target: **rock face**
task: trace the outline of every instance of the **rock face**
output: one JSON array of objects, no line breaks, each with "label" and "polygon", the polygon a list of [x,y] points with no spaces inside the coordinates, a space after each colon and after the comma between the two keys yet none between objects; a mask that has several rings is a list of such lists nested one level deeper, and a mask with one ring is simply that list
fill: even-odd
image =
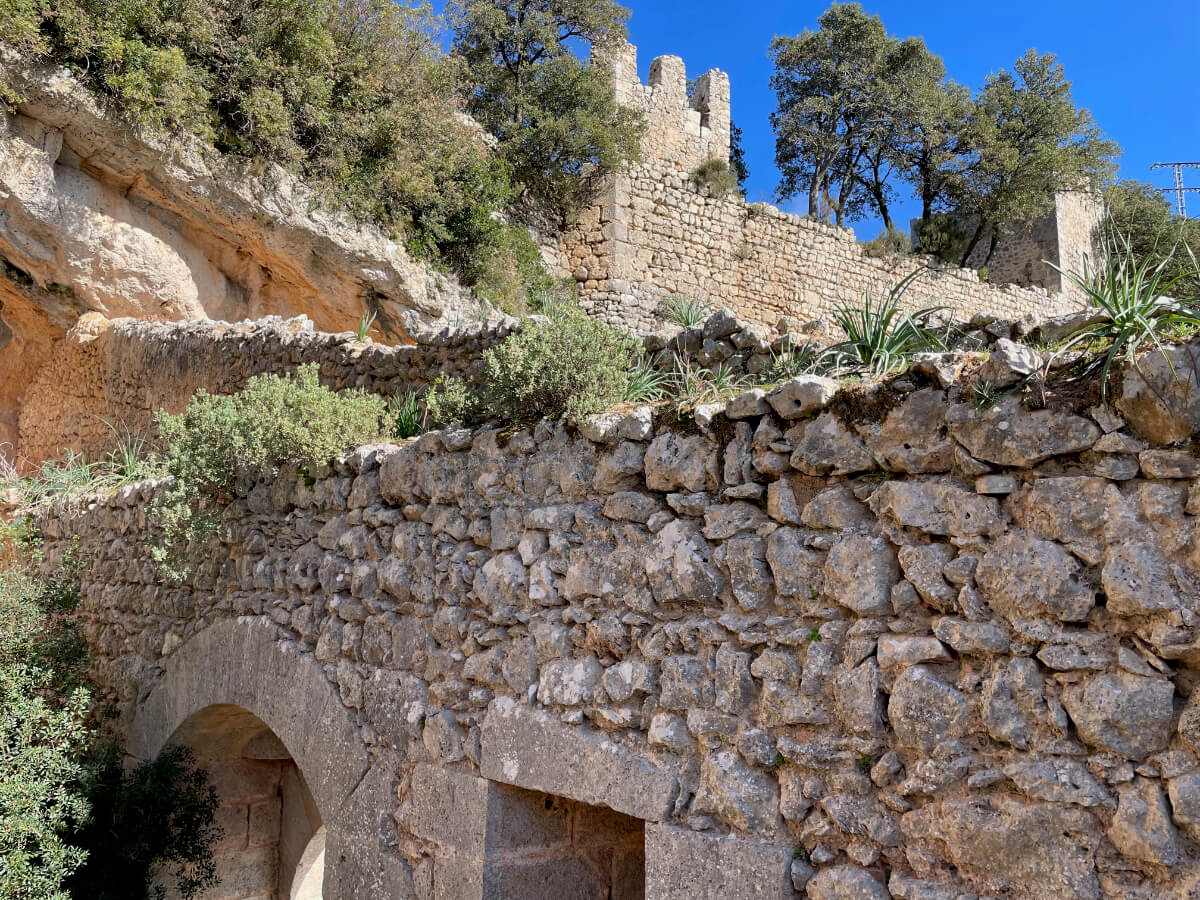
[{"label": "rock face", "polygon": [[448,315],[474,316],[476,302],[452,281],[426,269],[383,233],[322,209],[319,198],[278,166],[257,177],[206,148],[182,140],[171,147],[118,125],[66,71],[28,66],[5,50],[0,64],[26,100],[0,118],[0,280],[3,325],[0,329],[0,397],[10,421],[0,440],[12,440],[11,419],[25,386],[51,344],[86,310],[112,317],[237,320],[272,315],[308,315],[325,331],[351,330],[367,310],[377,313],[377,328],[394,343],[435,331]]}]

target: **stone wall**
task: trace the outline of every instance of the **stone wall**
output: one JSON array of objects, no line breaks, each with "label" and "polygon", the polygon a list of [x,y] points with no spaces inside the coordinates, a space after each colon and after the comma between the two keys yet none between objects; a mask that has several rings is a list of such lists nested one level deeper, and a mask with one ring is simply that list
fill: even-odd
[{"label": "stone wall", "polygon": [[969,267],[980,268],[987,264],[989,282],[1000,284],[1038,285],[1051,292],[1060,292],[1068,299],[1081,302],[1085,299],[1079,288],[1059,273],[1050,262],[1069,272],[1094,271],[1099,255],[1099,231],[1104,212],[1102,200],[1086,192],[1061,192],[1055,195],[1053,208],[1043,216],[1025,225],[1004,230],[990,261],[986,259],[992,230],[987,230],[968,261]]},{"label": "stone wall", "polygon": [[[1199,461],[1185,445],[1199,425],[1196,378],[1183,382],[1168,407],[1161,387],[1126,374],[1114,409],[1028,408],[1017,395],[981,412],[937,364],[875,386],[842,387],[809,376],[736,398],[695,427],[671,430],[650,407],[593,418],[579,433],[549,423],[520,432],[444,430],[401,444],[356,449],[314,484],[287,472],[276,482],[241,486],[222,539],[197,551],[190,581],[163,583],[148,555],[150,482],[42,514],[48,567],[75,538],[88,559],[80,610],[98,678],[119,697],[124,714],[165,735],[191,707],[179,688],[155,707],[156,684],[180,666],[197,679],[220,677],[244,639],[205,637],[256,622],[286,653],[286,667],[255,652],[256,703],[275,710],[305,777],[315,757],[294,675],[280,675],[281,701],[271,701],[271,673],[316,667],[372,760],[390,760],[397,787],[355,788],[356,803],[382,814],[399,877],[387,897],[617,896],[614,855],[643,833],[646,898],[869,898],[1185,898],[1200,890],[1200,644]],[[532,813],[564,808],[560,822],[597,813],[557,803],[555,797],[622,815],[599,867],[537,868],[581,848]],[[488,894],[485,885],[538,874],[542,889]],[[1177,350],[1172,371],[1187,372],[1200,349]],[[595,893],[573,888],[586,871],[603,882]],[[1149,379],[1167,379],[1167,363],[1144,366]],[[538,793],[531,802],[504,793],[506,785]],[[320,728],[340,718],[317,703]],[[1153,439],[1184,441],[1184,450],[1150,445]],[[228,689],[250,697],[244,674]]]},{"label": "stone wall", "polygon": [[[585,305],[604,320],[648,331],[657,323],[652,311],[663,298],[677,292],[730,308],[749,320],[774,326],[783,315],[805,320],[826,316],[839,302],[859,303],[865,291],[882,294],[918,267],[927,272],[906,294],[909,309],[932,304],[949,304],[963,320],[978,312],[1015,319],[1028,314],[1051,316],[1074,309],[1076,297],[1049,297],[1044,289],[997,284],[1009,275],[981,284],[974,269],[935,268],[927,257],[872,258],[864,255],[851,230],[833,227],[734,196],[718,198],[703,195],[689,178],[705,159],[729,157],[730,79],[717,69],[700,77],[689,98],[683,61],[674,56],[654,60],[647,85],[637,80],[635,48],[628,44],[614,55],[614,82],[617,99],[643,111],[648,124],[640,163],[610,180],[597,201],[562,238],[558,252],[549,255],[578,282]],[[1014,269],[1011,279],[1021,285],[1036,285]]]},{"label": "stone wall", "polygon": [[20,412],[17,456],[32,463],[61,457],[67,448],[94,458],[111,449],[117,436],[146,434],[154,410],[181,411],[198,388],[221,395],[238,391],[253,375],[293,371],[302,364],[318,364],[324,384],[334,389],[358,387],[389,397],[427,388],[439,374],[465,375],[479,367],[483,353],[520,325],[514,318],[450,327],[422,338],[418,344],[392,346],[356,340],[355,333],[321,334],[305,316],[284,321],[276,318],[233,324],[208,320],[186,323],[111,320],[88,314],[74,327],[33,380]]}]

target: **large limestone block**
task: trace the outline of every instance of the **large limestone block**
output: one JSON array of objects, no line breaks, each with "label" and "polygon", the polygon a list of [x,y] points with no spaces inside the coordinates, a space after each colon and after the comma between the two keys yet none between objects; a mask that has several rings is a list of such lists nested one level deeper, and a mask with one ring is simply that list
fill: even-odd
[{"label": "large limestone block", "polygon": [[894,480],[883,483],[869,500],[870,506],[881,517],[887,516],[900,525],[927,533],[960,537],[987,535],[995,536],[1003,530],[1004,521],[997,501],[965,490],[950,481],[933,480],[911,481]]},{"label": "large limestone block", "polygon": [[566,726],[556,718],[505,696],[491,702],[482,727],[481,772],[487,779],[565,797],[595,806],[604,806],[649,822],[663,821],[670,816],[679,787],[674,774],[629,751],[601,733],[586,728]]},{"label": "large limestone block", "polygon": [[646,863],[646,897],[656,900],[790,900],[795,896],[789,876],[794,850],[790,844],[759,843],[732,836],[706,834],[664,824],[648,824],[645,833]]},{"label": "large limestone block", "polygon": [[1047,900],[1097,900],[1100,895],[1094,857],[1100,842],[1100,828],[1094,817],[1084,810],[1056,804],[1022,802],[1003,795],[985,798],[941,800],[902,816],[901,828],[908,841],[925,843],[936,856],[949,859],[980,893]]},{"label": "large limestone block", "polygon": [[1095,604],[1095,589],[1084,580],[1081,565],[1059,544],[1037,538],[1023,531],[1013,530],[994,541],[976,569],[976,581],[990,607],[997,613],[1011,620],[1047,615],[1062,621],[1084,621]]},{"label": "large limestone block", "polygon": [[1132,427],[1142,437],[1156,444],[1169,444],[1188,439],[1200,426],[1200,344],[1190,343],[1167,348],[1165,355],[1159,352],[1148,353],[1139,358],[1137,367],[1129,366],[1123,374],[1114,404]]},{"label": "large limestone block", "polygon": [[1084,741],[1089,744],[1133,760],[1140,760],[1166,747],[1175,723],[1173,704],[1174,686],[1169,680],[1142,676],[1122,671],[1093,676],[1082,683],[1068,687],[1063,694],[1062,702]]},{"label": "large limestone block", "polygon": [[1046,409],[1032,411],[1025,408],[1018,397],[1010,397],[985,412],[963,405],[955,406],[948,415],[950,434],[976,459],[1004,466],[1027,468],[1054,456],[1075,453],[1089,449],[1101,436],[1101,430],[1090,420]]}]

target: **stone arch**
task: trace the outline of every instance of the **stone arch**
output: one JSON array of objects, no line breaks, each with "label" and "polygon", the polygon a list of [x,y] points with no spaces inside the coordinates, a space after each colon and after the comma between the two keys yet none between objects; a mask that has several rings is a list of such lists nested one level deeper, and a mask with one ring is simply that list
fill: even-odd
[{"label": "stone arch", "polygon": [[406,863],[386,847],[387,822],[393,810],[395,776],[385,764],[374,761],[339,693],[315,658],[293,642],[282,638],[276,626],[266,619],[244,617],[216,622],[184,643],[167,660],[135,709],[129,735],[129,750],[137,759],[150,759],[169,743],[191,743],[219,730],[220,740],[241,747],[252,741],[278,741],[281,756],[295,763],[324,830],[324,900],[369,896],[412,897],[412,875]]}]

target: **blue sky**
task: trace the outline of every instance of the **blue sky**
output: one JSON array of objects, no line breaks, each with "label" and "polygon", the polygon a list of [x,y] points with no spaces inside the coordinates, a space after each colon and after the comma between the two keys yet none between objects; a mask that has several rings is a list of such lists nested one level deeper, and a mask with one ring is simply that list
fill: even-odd
[{"label": "blue sky", "polygon": [[[866,1],[866,11],[880,16],[889,33],[902,37],[918,35],[944,60],[951,78],[976,90],[990,72],[1007,67],[1030,47],[1057,55],[1073,85],[1074,102],[1090,109],[1104,131],[1123,147],[1120,176],[1169,186],[1168,170],[1149,171],[1151,162],[1200,159],[1200,0],[1148,0],[1138,3],[1109,0],[1009,0],[1005,3],[893,0]],[[771,67],[765,51],[772,37],[814,27],[827,2],[701,0],[690,3],[623,0],[633,10],[628,29],[639,50],[639,71],[644,82],[653,57],[666,54],[682,56],[692,77],[717,67],[731,76],[733,117],[742,130],[750,172],[747,200],[772,200],[778,177],[774,164],[774,136],[767,119],[776,102],[769,86]],[[920,210],[911,200],[892,210],[896,222],[905,223]],[[870,239],[882,229],[878,221],[854,223],[860,239]],[[1191,215],[1200,215],[1200,193],[1189,196]],[[1200,168],[1187,174],[1188,185],[1200,187]],[[803,199],[784,206],[792,211],[806,212]]]},{"label": "blue sky", "polygon": [[[880,16],[889,33],[902,37],[918,35],[944,60],[951,78],[977,89],[989,72],[1007,67],[1030,47],[1056,54],[1073,84],[1074,102],[1090,109],[1103,130],[1122,146],[1121,176],[1169,186],[1170,172],[1148,168],[1157,161],[1200,160],[1200,1],[1182,0],[1137,3],[1108,0],[1010,0],[1006,3],[864,1],[864,9]],[[690,76],[717,67],[731,74],[733,118],[743,131],[750,174],[747,200],[771,199],[779,177],[774,165],[774,137],[767,119],[775,100],[768,86],[771,68],[765,52],[771,37],[811,28],[828,3],[770,1],[737,3],[705,1],[686,4],[625,0],[633,13],[629,24],[632,41],[639,47],[639,68],[644,81],[652,58],[669,53],[684,57]],[[877,221],[854,223],[860,239],[870,239],[882,229]],[[892,213],[897,222],[905,222],[920,209],[910,201]],[[1200,216],[1200,194],[1191,194],[1189,213]],[[1188,185],[1200,187],[1200,168],[1186,175]],[[806,212],[802,198],[790,209]]]}]

